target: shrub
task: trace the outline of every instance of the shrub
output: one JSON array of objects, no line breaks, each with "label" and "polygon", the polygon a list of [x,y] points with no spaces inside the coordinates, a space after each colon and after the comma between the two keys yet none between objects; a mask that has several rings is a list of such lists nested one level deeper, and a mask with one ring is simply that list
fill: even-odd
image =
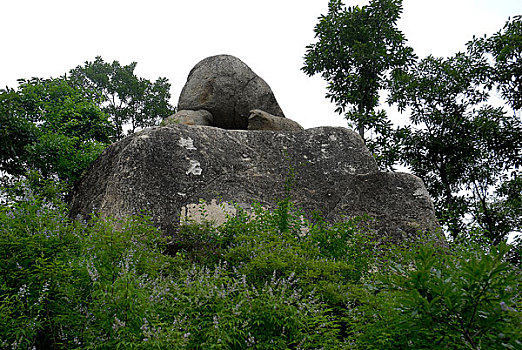
[{"label": "shrub", "polygon": [[39,348],[81,348],[104,342],[109,348],[118,342],[116,335],[110,328],[115,318],[131,323],[149,307],[147,289],[140,285],[149,278],[159,276],[170,259],[161,253],[161,236],[145,219],[133,218],[121,223],[96,218],[88,225],[69,221],[64,207],[56,207],[40,199],[20,201],[0,211],[0,269],[1,279],[0,338],[2,342],[0,346],[23,349],[35,346]]},{"label": "shrub", "polygon": [[88,224],[71,221],[67,218],[66,208],[54,205],[39,199],[21,200],[0,210],[0,271],[1,275],[0,296],[0,346],[17,349],[34,348],[66,349],[81,348],[111,349],[118,348],[242,348],[249,347],[261,349],[318,348],[327,344],[338,344],[337,329],[330,317],[326,305],[307,291],[302,291],[295,276],[277,276],[273,274],[263,282],[250,283],[247,276],[223,262],[208,266],[188,263],[182,254],[172,258],[165,254],[165,241],[147,218],[134,217],[118,222],[105,218],[93,217]]},{"label": "shrub", "polygon": [[464,245],[444,250],[426,240],[397,247],[379,245],[379,251],[360,219],[330,224],[317,217],[310,224],[288,200],[271,212],[256,204],[251,215],[241,210],[220,226],[193,223],[180,229],[178,244],[169,248],[160,233],[146,217],[133,217],[118,221],[94,216],[87,224],[67,219],[67,208],[57,200],[28,199],[18,196],[18,200],[0,208],[0,348],[23,349],[140,349],[161,348],[184,349],[403,349],[520,349],[520,273],[506,261],[509,246],[503,245],[486,250]]},{"label": "shrub", "polygon": [[381,283],[379,287],[380,300],[385,300],[381,308],[385,313],[385,317],[380,316],[374,323],[360,331],[366,333],[359,339],[368,344],[376,342],[367,336],[379,333],[386,336],[381,345],[367,348],[384,349],[408,348],[421,349],[518,349],[521,345],[521,330],[517,325],[521,325],[520,306],[520,274],[505,260],[509,249],[505,243],[487,250],[464,250],[449,254],[441,254],[438,247],[428,244],[415,246],[413,262],[394,265],[392,272],[380,276]]}]

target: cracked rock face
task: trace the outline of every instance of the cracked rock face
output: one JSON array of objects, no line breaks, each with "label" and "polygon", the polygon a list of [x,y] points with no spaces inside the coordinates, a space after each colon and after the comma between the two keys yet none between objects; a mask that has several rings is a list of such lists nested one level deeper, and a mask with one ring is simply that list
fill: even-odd
[{"label": "cracked rock face", "polygon": [[[322,127],[295,132],[228,130],[211,127],[175,124],[170,126],[148,129],[123,139],[106,149],[79,184],[71,202],[71,217],[86,217],[94,211],[119,218],[143,212],[151,216],[154,222],[167,234],[173,234],[182,217],[196,211],[201,199],[210,204],[212,211],[219,210],[221,202],[234,202],[247,209],[255,200],[267,208],[273,208],[282,197],[290,167],[295,170],[295,183],[291,192],[292,199],[310,218],[312,211],[319,211],[327,221],[337,221],[367,213],[376,219],[373,225],[381,235],[397,240],[418,235],[418,230],[431,231],[438,227],[432,203],[421,180],[412,175],[380,172],[373,158],[357,134],[345,128]],[[233,207],[224,205],[224,212],[233,213]]]},{"label": "cracked rock face", "polygon": [[179,97],[178,110],[206,110],[213,115],[213,126],[227,129],[233,129],[246,130],[248,125],[248,119],[251,110],[258,109],[279,117],[285,117],[269,85],[257,75],[244,63],[236,57],[228,55],[219,55],[206,58],[198,63],[190,72],[186,83]]}]

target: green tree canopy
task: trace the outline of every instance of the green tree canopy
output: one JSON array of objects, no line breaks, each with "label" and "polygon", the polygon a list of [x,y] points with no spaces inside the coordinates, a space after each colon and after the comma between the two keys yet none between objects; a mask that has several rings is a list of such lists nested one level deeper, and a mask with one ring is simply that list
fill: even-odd
[{"label": "green tree canopy", "polygon": [[[498,243],[510,233],[521,231],[522,205],[521,177],[522,161],[522,124],[517,112],[522,106],[522,71],[520,63],[522,52],[522,28],[521,15],[508,20],[503,29],[491,36],[472,40],[468,45],[468,51],[448,58],[428,57],[418,61],[411,48],[405,45],[406,39],[396,26],[402,11],[402,0],[371,0],[367,6],[343,7],[341,0],[330,0],[328,14],[320,17],[315,29],[317,43],[307,46],[303,71],[310,76],[320,72],[327,82],[328,96],[337,106],[337,112],[342,113],[364,139],[365,130],[371,131],[374,137],[366,137],[366,142],[381,166],[391,169],[398,162],[423,179],[434,200],[438,217],[454,238],[466,237],[476,231],[490,243]],[[411,125],[402,128],[394,127],[384,111],[378,111],[379,94],[388,89],[388,104],[396,104],[401,112],[408,112]],[[511,113],[489,103],[490,92],[495,87],[504,101],[516,111]]]},{"label": "green tree canopy", "polygon": [[44,179],[56,179],[64,182],[67,188],[71,187],[81,174],[111,141],[118,140],[124,136],[124,128],[129,127],[129,134],[137,129],[155,125],[161,117],[167,116],[174,111],[169,102],[170,94],[170,85],[164,77],[153,83],[134,74],[136,63],[124,66],[115,60],[112,64],[106,63],[98,56],[94,62],[89,62],[72,70],[70,75],[59,78],[20,80],[17,89],[8,88],[0,91],[0,178],[7,181],[11,176],[19,177],[36,170]]},{"label": "green tree canopy", "polygon": [[[391,102],[397,103],[401,110],[409,107],[412,126],[404,139],[401,158],[405,165],[409,166],[413,173],[423,178],[436,205],[438,216],[447,226],[454,238],[458,238],[466,230],[466,226],[479,226],[496,243],[504,239],[509,232],[498,229],[497,220],[491,211],[491,201],[494,197],[494,187],[519,166],[522,140],[522,125],[517,118],[505,112],[503,108],[496,108],[487,104],[488,92],[481,83],[489,69],[486,61],[463,54],[459,54],[446,59],[428,56],[407,72],[397,76],[392,86]],[[473,216],[470,224],[469,215]]]},{"label": "green tree canopy", "polygon": [[25,171],[25,162],[26,152],[25,147],[36,140],[37,136],[37,127],[29,114],[29,117],[23,108],[23,102],[21,96],[16,90],[10,89],[0,90],[0,171],[14,175],[22,175]]},{"label": "green tree canopy", "polygon": [[373,0],[366,6],[344,7],[340,0],[330,0],[328,14],[320,17],[315,29],[316,43],[307,46],[303,71],[310,76],[319,73],[328,83],[328,92],[326,96],[336,103],[338,113],[345,113],[346,119],[356,127],[361,137],[365,138],[365,130],[372,130],[378,133],[384,132],[389,126],[389,122],[384,111],[377,112],[376,109],[379,104],[379,92],[386,87],[391,71],[404,69],[414,58],[412,49],[405,45],[406,40],[402,32],[397,29],[397,22],[403,10],[402,0]]},{"label": "green tree canopy", "polygon": [[102,112],[94,101],[86,97],[85,91],[70,85],[64,78],[50,79],[40,79],[34,78],[30,80],[20,80],[17,89],[0,90],[0,121],[2,125],[0,136],[0,170],[14,176],[20,176],[31,170],[37,170],[46,178],[56,177],[72,186],[81,174],[99,154],[109,140],[111,128],[106,114]]},{"label": "green tree canopy", "polygon": [[106,62],[99,56],[92,62],[85,62],[84,66],[78,66],[70,71],[68,78],[73,85],[82,88],[87,91],[94,97],[101,97],[100,106],[103,111],[109,115],[114,128],[113,140],[121,139],[124,135],[124,125],[130,126],[129,133],[133,133],[137,128],[143,128],[157,125],[161,119],[173,113],[174,109],[170,102],[170,84],[166,78],[160,78],[153,82],[135,75],[136,62],[126,65],[121,65],[117,60],[110,63]]},{"label": "green tree canopy", "polygon": [[[513,119],[521,122],[520,113],[522,106],[522,66],[520,62],[522,55],[522,16],[517,15],[507,21],[502,29],[488,37],[475,38],[468,43],[468,55],[475,57],[480,57],[491,62],[489,73],[484,82],[490,88],[499,91],[506,104],[513,108]],[[497,196],[491,202],[488,210],[479,207],[476,211],[481,220],[489,222],[494,217],[496,230],[506,232],[518,232],[519,236],[518,260],[522,255],[520,249],[522,242],[522,154],[520,141],[507,139],[505,143],[518,142],[508,145],[513,149],[518,149],[518,153],[512,156],[515,164],[503,178],[497,186],[496,192]]]},{"label": "green tree canopy", "polygon": [[522,16],[519,15],[507,21],[503,29],[489,37],[475,38],[468,43],[468,52],[474,56],[490,56],[493,60],[493,65],[487,80],[490,85],[496,85],[502,96],[513,109],[518,110],[522,109],[522,65],[519,63],[522,56]]}]

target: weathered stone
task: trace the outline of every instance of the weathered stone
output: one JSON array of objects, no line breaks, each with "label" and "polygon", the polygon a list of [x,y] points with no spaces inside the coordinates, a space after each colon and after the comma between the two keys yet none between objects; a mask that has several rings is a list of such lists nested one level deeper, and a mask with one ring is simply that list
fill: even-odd
[{"label": "weathered stone", "polygon": [[197,64],[191,71],[179,97],[178,110],[198,110],[203,109],[209,111],[213,117],[213,126],[228,129],[247,129],[249,112],[254,109],[259,109],[280,117],[285,117],[269,85],[252,71],[247,65],[237,58],[229,55],[220,55],[206,58]]},{"label": "weathered stone", "polygon": [[320,211],[326,220],[333,221],[366,213],[377,219],[374,226],[382,235],[396,239],[417,235],[417,230],[432,230],[437,226],[432,203],[421,181],[412,175],[379,172],[375,161],[357,134],[344,128],[321,127],[298,132],[248,131],[233,131],[210,127],[174,125],[144,130],[111,145],[93,165],[79,184],[71,202],[71,215],[87,217],[93,211],[120,218],[141,212],[151,215],[154,222],[168,234],[172,234],[183,216],[191,216],[201,199],[213,205],[220,202],[234,202],[247,209],[255,200],[267,208],[273,208],[282,197],[289,169],[294,168],[295,182],[291,192],[292,198],[308,217],[314,211]]},{"label": "weathered stone", "polygon": [[299,132],[304,130],[304,128],[296,122],[290,119],[274,116],[268,113],[258,109],[250,111],[248,123],[248,130],[265,130],[278,131]]},{"label": "weathered stone", "polygon": [[211,113],[205,110],[200,110],[196,111],[190,110],[181,110],[173,115],[166,118],[162,121],[161,126],[167,126],[173,124],[195,125],[208,126],[212,125],[213,117]]},{"label": "weathered stone", "polygon": [[210,221],[217,225],[223,224],[229,216],[233,216],[237,214],[237,209],[233,204],[225,202],[219,202],[215,199],[212,199],[210,203],[204,202],[187,204],[181,208],[180,219],[180,223],[193,222],[202,223],[206,221]]},{"label": "weathered stone", "polygon": [[375,172],[346,178],[346,191],[332,212],[330,219],[334,221],[342,219],[338,214],[350,213],[350,216],[359,216],[367,214],[376,219],[372,226],[393,237],[402,238],[410,237],[419,231],[433,231],[437,229],[438,225],[431,199],[421,179],[410,174],[386,172]]}]

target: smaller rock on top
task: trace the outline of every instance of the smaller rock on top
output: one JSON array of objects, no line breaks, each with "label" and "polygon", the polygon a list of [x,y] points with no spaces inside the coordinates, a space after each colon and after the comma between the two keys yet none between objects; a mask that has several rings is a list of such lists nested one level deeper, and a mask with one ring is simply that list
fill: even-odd
[{"label": "smaller rock on top", "polygon": [[236,57],[228,55],[219,55],[206,58],[198,63],[191,71],[179,98],[178,111],[185,110],[206,110],[212,114],[212,126],[227,129],[247,129],[251,110],[261,110],[275,116],[284,118],[284,114],[279,105],[269,85],[249,68],[246,64]]}]

